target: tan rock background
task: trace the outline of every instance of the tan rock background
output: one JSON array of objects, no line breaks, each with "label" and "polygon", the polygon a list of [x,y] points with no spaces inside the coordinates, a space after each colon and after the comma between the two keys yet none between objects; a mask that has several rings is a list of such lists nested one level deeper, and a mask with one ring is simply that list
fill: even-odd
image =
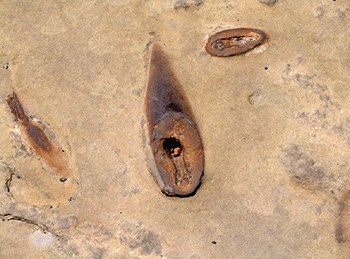
[{"label": "tan rock background", "polygon": [[[279,1],[268,4],[275,1],[199,0],[51,0],[23,1],[5,0],[0,2],[0,61],[2,65],[0,81],[0,258],[240,258],[350,258],[350,72],[350,4],[348,0]],[[155,41],[160,42],[167,53],[194,111],[205,149],[205,174],[202,185],[195,196],[187,198],[170,198],[161,194],[148,171],[143,146],[141,124],[150,45]],[[29,146],[6,102],[6,98],[12,91],[16,92],[28,115],[40,123],[52,142],[62,149],[69,165],[70,178],[62,183]],[[268,41],[247,54],[229,58],[218,58],[208,55],[204,49],[206,39],[212,34],[225,28],[252,27],[261,29],[268,34]]]}]

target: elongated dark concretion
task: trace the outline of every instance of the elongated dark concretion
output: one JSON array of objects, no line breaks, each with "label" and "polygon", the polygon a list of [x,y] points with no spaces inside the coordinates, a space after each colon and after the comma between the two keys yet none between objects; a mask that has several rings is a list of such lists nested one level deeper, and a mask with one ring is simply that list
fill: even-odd
[{"label": "elongated dark concretion", "polygon": [[56,173],[60,176],[60,179],[64,179],[68,176],[68,172],[67,163],[63,157],[59,149],[52,144],[49,139],[46,135],[44,131],[30,119],[28,117],[25,113],[23,108],[15,92],[11,93],[13,94],[8,95],[6,100],[10,108],[12,113],[22,126],[21,129],[27,137],[31,145],[34,149],[37,155],[41,157],[48,165],[54,169]]},{"label": "elongated dark concretion", "polygon": [[153,175],[164,194],[171,195],[186,196],[192,194],[199,186],[204,166],[204,156],[202,142],[190,108],[187,100],[180,85],[172,71],[166,56],[159,45],[154,44],[152,48],[147,89],[145,102],[146,118],[146,130],[147,144],[149,151],[148,161]]}]

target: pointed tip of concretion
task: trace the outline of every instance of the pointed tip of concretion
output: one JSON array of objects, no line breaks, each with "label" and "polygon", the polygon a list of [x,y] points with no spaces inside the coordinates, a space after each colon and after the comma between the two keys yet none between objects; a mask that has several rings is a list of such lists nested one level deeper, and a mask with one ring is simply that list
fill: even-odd
[{"label": "pointed tip of concretion", "polygon": [[146,116],[148,145],[152,154],[148,157],[153,161],[149,161],[152,173],[164,193],[168,195],[187,196],[193,194],[199,186],[204,166],[204,154],[200,136],[192,115],[188,102],[183,92],[182,88],[173,72],[166,56],[159,44],[153,44],[151,54],[149,69],[148,85],[146,96]]},{"label": "pointed tip of concretion", "polygon": [[148,83],[146,95],[146,111],[147,118],[151,124],[155,125],[167,111],[173,112],[175,111],[183,113],[193,119],[193,114],[188,103],[189,103],[184,93],[182,88],[177,79],[168,60],[169,59],[159,44],[155,43],[151,47],[151,54],[149,68]]}]

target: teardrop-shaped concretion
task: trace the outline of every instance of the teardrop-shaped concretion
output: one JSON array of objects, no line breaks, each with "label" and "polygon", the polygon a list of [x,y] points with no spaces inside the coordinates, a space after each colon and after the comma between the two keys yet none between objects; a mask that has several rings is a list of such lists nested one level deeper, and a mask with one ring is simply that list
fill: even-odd
[{"label": "teardrop-shaped concretion", "polygon": [[181,87],[172,71],[165,55],[159,45],[154,44],[152,48],[149,70],[148,84],[147,88],[145,101],[147,149],[148,161],[151,172],[162,191],[167,195],[187,196],[193,194],[199,185],[203,174],[204,164],[204,155],[203,148],[199,132],[195,123],[187,100],[184,95]]},{"label": "teardrop-shaped concretion", "polygon": [[242,54],[252,49],[262,42],[265,38],[265,34],[261,31],[257,29],[249,28],[239,28],[235,29],[231,29],[222,31],[210,36],[206,45],[206,49],[209,54],[215,56],[224,57],[237,55]]}]

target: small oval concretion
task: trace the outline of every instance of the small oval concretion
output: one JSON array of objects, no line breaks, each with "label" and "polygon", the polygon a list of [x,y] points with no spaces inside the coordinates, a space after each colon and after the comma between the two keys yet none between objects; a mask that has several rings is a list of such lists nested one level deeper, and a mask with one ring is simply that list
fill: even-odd
[{"label": "small oval concretion", "polygon": [[265,34],[261,31],[257,29],[249,28],[238,28],[236,29],[231,29],[222,31],[210,36],[206,45],[206,51],[211,55],[221,57],[225,57],[237,55],[245,53],[260,44],[265,38]]}]

